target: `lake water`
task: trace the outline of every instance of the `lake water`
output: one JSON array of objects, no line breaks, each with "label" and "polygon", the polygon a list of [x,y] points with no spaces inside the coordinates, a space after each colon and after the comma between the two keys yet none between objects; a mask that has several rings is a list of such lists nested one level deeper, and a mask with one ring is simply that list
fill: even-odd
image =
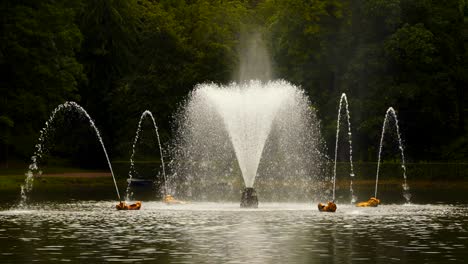
[{"label": "lake water", "polygon": [[94,263],[107,262],[198,263],[382,263],[400,262],[423,263],[463,263],[468,259],[468,204],[382,205],[376,208],[359,208],[349,205],[338,204],[337,213],[319,213],[315,204],[281,203],[260,203],[260,209],[240,209],[238,203],[193,203],[185,205],[168,205],[158,202],[144,202],[141,211],[115,211],[115,202],[105,201],[71,201],[65,202],[42,202],[25,209],[11,209],[0,211],[0,263],[22,263],[36,261],[65,261]]}]

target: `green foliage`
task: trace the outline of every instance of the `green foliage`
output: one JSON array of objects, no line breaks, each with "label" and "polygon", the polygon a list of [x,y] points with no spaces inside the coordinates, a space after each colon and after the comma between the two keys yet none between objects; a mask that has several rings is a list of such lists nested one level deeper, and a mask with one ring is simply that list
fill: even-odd
[{"label": "green foliage", "polygon": [[399,111],[400,123],[408,146],[409,156],[415,159],[443,159],[444,145],[451,143],[455,136],[467,138],[465,126],[467,97],[464,91],[468,83],[466,79],[466,53],[467,34],[463,35],[466,30],[466,1],[388,0],[330,1],[264,1],[264,10],[270,14],[265,20],[271,32],[272,51],[277,67],[278,75],[301,85],[309,94],[312,101],[317,105],[323,124],[323,130],[329,149],[333,149],[337,106],[340,93],[347,92],[350,103],[357,144],[355,157],[362,160],[374,160],[384,113],[388,106],[393,106]]},{"label": "green foliage", "polygon": [[436,51],[433,34],[428,30],[424,28],[423,24],[419,23],[413,26],[406,24],[391,35],[386,44],[386,48],[388,55],[394,59],[400,65],[410,68],[417,67],[421,65],[430,65],[433,61],[433,56]]},{"label": "green foliage", "polygon": [[163,128],[159,130],[164,141],[169,139],[171,119],[181,101],[197,83],[206,81],[225,82],[229,80],[237,62],[237,37],[240,26],[240,22],[247,13],[246,9],[240,1],[230,1],[226,3],[219,1],[197,1],[196,3],[167,1],[158,2],[148,1],[139,1],[139,19],[142,23],[137,36],[139,40],[139,48],[135,54],[139,62],[133,73],[120,80],[112,95],[112,110],[116,119],[112,122],[122,128],[118,132],[117,138],[126,138],[114,143],[121,154],[129,151],[140,114],[147,109],[153,113],[159,126]]},{"label": "green foliage", "polygon": [[76,59],[76,52],[80,47],[82,36],[78,28],[74,23],[75,9],[66,1],[20,1],[16,2],[4,1],[0,4],[2,17],[0,47],[0,70],[2,74],[0,81],[0,93],[2,97],[0,108],[0,112],[9,129],[2,129],[0,133],[3,138],[7,132],[11,138],[5,147],[14,147],[16,153],[21,156],[30,155],[38,129],[47,117],[48,113],[58,104],[67,99],[78,99],[77,86],[84,78],[83,69]]},{"label": "green foliage", "polygon": [[[147,109],[153,111],[164,143],[170,139],[172,116],[195,84],[202,82],[230,82],[239,64],[239,44],[242,32],[251,28],[261,28],[267,40],[274,65],[274,76],[300,85],[306,91],[319,114],[325,139],[333,150],[337,106],[340,93],[346,92],[350,101],[356,159],[375,161],[383,116],[388,105],[397,108],[410,159],[421,160],[446,159],[466,160],[466,135],[468,68],[468,4],[463,0],[312,0],[227,0],[175,0],[81,0],[77,1],[51,0],[39,1],[24,0],[0,2],[0,72],[0,137],[1,161],[11,155],[15,158],[24,158],[31,154],[39,130],[53,108],[66,100],[76,100],[86,108],[100,129],[112,156],[127,159],[140,113]],[[93,133],[66,117],[62,117],[63,131],[58,131],[59,137],[68,138],[56,143],[56,153],[87,163],[102,159]],[[75,132],[67,136],[70,128]]]}]

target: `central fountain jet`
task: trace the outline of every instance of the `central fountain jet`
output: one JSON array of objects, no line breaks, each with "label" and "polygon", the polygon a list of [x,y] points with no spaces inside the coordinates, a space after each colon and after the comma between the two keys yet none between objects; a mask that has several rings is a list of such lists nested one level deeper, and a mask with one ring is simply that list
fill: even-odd
[{"label": "central fountain jet", "polygon": [[[169,166],[173,174],[169,179],[172,191],[180,197],[207,199],[212,196],[218,199],[230,199],[239,185],[237,181],[229,177],[241,174],[244,182],[241,201],[241,207],[257,208],[258,204],[257,192],[268,197],[294,199],[311,194],[312,179],[321,173],[321,161],[319,147],[319,127],[315,112],[307,97],[301,89],[283,80],[272,81],[270,61],[266,47],[259,32],[248,32],[241,35],[239,71],[235,74],[237,82],[226,84],[205,83],[197,85],[176,117],[177,129],[172,156],[172,161]],[[254,187],[256,177],[260,180]]]},{"label": "central fountain jet", "polygon": [[[175,188],[187,186],[200,190],[200,184],[208,186],[200,197],[207,197],[206,193],[218,187],[220,183],[229,181],[221,175],[230,176],[240,171],[245,187],[241,197],[241,207],[258,207],[258,192],[254,189],[255,179],[259,174],[259,164],[263,164],[261,176],[264,185],[270,186],[274,185],[288,188],[295,185],[305,185],[314,181],[305,178],[317,175],[315,170],[320,167],[317,163],[319,153],[317,149],[319,134],[314,112],[309,106],[309,102],[301,89],[283,80],[264,82],[256,80],[239,83],[232,83],[227,85],[209,84],[198,85],[192,93],[184,110],[179,118],[181,122],[179,130],[178,150],[174,158],[176,177],[180,175],[191,176],[195,178],[179,180]],[[300,186],[290,195],[295,198],[302,192]],[[286,190],[272,190],[276,196]]]},{"label": "central fountain jet", "polygon": [[272,124],[276,114],[285,100],[293,94],[295,87],[284,82],[275,82],[263,83],[259,81],[251,81],[238,85],[234,83],[226,87],[221,87],[211,84],[200,87],[200,91],[215,107],[217,111],[221,116],[234,148],[239,165],[243,176],[246,189],[245,189],[242,197],[241,207],[256,207],[258,204],[256,192],[253,188],[255,178],[265,144],[271,129]]}]

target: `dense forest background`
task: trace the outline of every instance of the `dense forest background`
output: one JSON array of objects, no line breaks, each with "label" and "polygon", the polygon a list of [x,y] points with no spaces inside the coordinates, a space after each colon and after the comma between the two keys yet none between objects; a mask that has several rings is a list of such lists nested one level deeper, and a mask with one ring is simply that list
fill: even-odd
[{"label": "dense forest background", "polygon": [[[0,163],[7,165],[13,161],[27,161],[33,152],[40,131],[52,110],[67,100],[74,100],[84,107],[95,120],[113,159],[129,159],[133,138],[140,114],[147,109],[153,112],[166,146],[172,135],[172,117],[197,82],[212,82],[225,83],[232,80],[239,63],[239,43],[242,33],[252,28],[261,29],[270,52],[275,78],[283,78],[303,88],[307,93],[322,122],[323,136],[330,150],[334,149],[334,137],[339,96],[344,92],[348,94],[353,128],[355,160],[376,161],[383,117],[388,106],[393,106],[397,110],[408,157],[412,161],[468,161],[467,115],[468,111],[468,3],[464,0],[234,0],[160,0],[41,0],[1,0],[0,8]],[[50,146],[58,156],[68,157],[81,165],[105,164],[94,136],[88,127],[71,115],[61,120]]]}]

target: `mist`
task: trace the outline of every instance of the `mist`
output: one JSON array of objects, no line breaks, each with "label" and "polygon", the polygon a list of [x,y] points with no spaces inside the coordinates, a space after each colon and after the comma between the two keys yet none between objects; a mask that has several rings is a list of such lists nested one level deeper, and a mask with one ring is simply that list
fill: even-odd
[{"label": "mist", "polygon": [[267,46],[261,34],[257,29],[253,31],[245,31],[241,34],[239,46],[239,68],[234,79],[239,82],[258,79],[256,80],[267,81],[273,79],[270,55],[267,49]]}]

